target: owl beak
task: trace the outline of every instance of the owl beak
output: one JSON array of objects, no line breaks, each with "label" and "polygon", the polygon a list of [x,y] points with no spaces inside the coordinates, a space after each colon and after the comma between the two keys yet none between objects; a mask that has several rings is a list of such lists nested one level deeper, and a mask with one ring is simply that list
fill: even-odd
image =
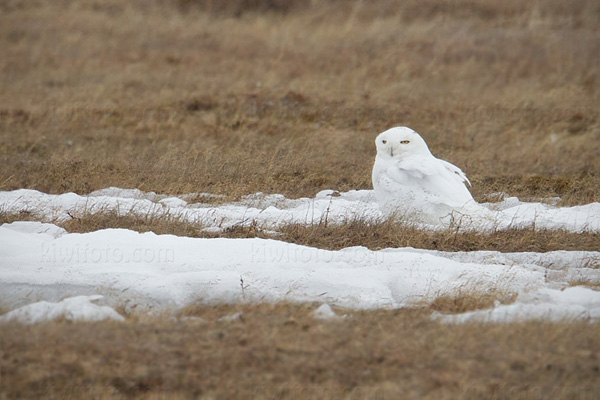
[{"label": "owl beak", "polygon": [[394,154],[393,153],[393,148],[390,148],[390,155],[392,158]]}]

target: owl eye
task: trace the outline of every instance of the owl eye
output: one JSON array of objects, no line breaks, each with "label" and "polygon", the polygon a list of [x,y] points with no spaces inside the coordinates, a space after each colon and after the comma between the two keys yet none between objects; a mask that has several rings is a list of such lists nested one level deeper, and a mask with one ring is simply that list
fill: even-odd
[{"label": "owl eye", "polygon": [[407,144],[411,142],[408,140],[403,140],[399,143],[403,144]]},{"label": "owl eye", "polygon": [[387,143],[387,140],[382,140],[382,143],[385,144]]}]

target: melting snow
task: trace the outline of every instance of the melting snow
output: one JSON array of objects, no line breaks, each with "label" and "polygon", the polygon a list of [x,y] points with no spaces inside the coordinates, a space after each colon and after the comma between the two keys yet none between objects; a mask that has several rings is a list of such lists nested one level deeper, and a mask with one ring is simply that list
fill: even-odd
[{"label": "melting snow", "polygon": [[[82,234],[71,234],[54,224],[37,222],[16,222],[0,226],[0,304],[11,309],[39,300],[57,301],[68,296],[89,296],[101,292],[108,304],[146,310],[180,307],[199,301],[207,303],[253,301],[315,301],[343,307],[368,309],[407,307],[470,289],[518,294],[515,303],[459,315],[435,317],[447,322],[461,322],[473,320],[500,321],[515,319],[558,318],[600,319],[598,292],[582,287],[570,287],[572,282],[600,282],[600,252],[560,251],[546,253],[444,252],[408,248],[373,251],[360,247],[331,251],[268,239],[203,239],[141,233],[123,229],[108,229]],[[313,198],[288,199],[281,195],[254,194],[234,203],[214,205],[208,203],[215,196],[198,194],[170,197],[128,189],[109,188],[84,196],[74,194],[50,195],[26,189],[0,193],[0,210],[13,213],[30,211],[46,221],[59,222],[88,213],[110,211],[125,214],[181,216],[184,220],[199,223],[204,230],[215,231],[234,226],[254,224],[274,232],[285,223],[341,223],[348,220],[378,221],[381,216],[372,191],[364,190],[341,193],[322,191]],[[535,226],[539,228],[600,232],[600,203],[562,208],[540,203],[524,203],[515,198],[506,198],[501,203],[484,204],[491,211],[499,214],[496,228]],[[89,297],[76,297],[73,304],[65,300],[57,305],[72,304],[87,310],[94,305]],[[53,308],[44,303],[42,315],[54,315]],[[187,203],[198,198],[206,203]],[[487,228],[474,223],[472,229]]]},{"label": "melting snow", "polygon": [[[313,198],[288,199],[279,194],[266,195],[259,193],[249,195],[237,202],[214,205],[210,203],[187,203],[192,198],[211,199],[207,194],[193,194],[171,197],[142,192],[137,189],[108,188],[84,196],[71,193],[52,195],[33,190],[23,189],[0,193],[0,210],[13,213],[30,212],[40,216],[47,222],[60,222],[89,213],[113,211],[121,215],[133,214],[142,216],[153,215],[167,215],[200,224],[204,229],[218,230],[238,226],[249,226],[253,224],[263,229],[275,230],[283,225],[291,223],[314,224],[325,220],[329,223],[337,223],[357,219],[368,221],[377,221],[383,219],[372,190],[355,190],[340,193],[329,190],[321,191]],[[461,218],[460,224],[464,229],[481,230],[535,227],[541,229],[561,229],[576,232],[600,232],[600,203],[571,207],[557,207],[549,204],[520,202],[516,197],[509,197],[498,203],[484,203],[485,215],[474,215]],[[436,229],[440,227],[420,224],[423,228]]]},{"label": "melting snow", "polygon": [[[268,239],[204,239],[142,233],[121,229],[109,229],[83,234],[66,233],[53,225],[36,222],[17,222],[0,226],[0,290],[4,307],[15,307],[27,303],[30,298],[54,301],[65,296],[86,295],[101,292],[111,304],[123,304],[140,309],[182,307],[193,302],[287,301],[317,301],[352,308],[394,308],[415,305],[442,295],[451,295],[467,288],[515,293],[535,299],[522,304],[549,304],[545,297],[535,295],[547,289],[559,290],[568,286],[573,277],[583,280],[600,280],[600,270],[587,267],[600,259],[600,252],[551,252],[540,256],[533,253],[502,254],[494,252],[453,253],[418,250],[409,248],[374,251],[359,247],[330,251]],[[589,316],[596,318],[594,303],[581,302],[581,306],[590,311]]]},{"label": "melting snow", "polygon": [[343,317],[338,316],[329,304],[323,304],[320,306],[314,311],[313,316],[315,319],[322,320],[336,320],[341,318]]},{"label": "melting snow", "polygon": [[23,323],[30,324],[47,321],[59,318],[75,321],[91,321],[114,320],[121,321],[125,319],[113,309],[107,306],[100,306],[92,303],[104,297],[100,295],[94,295],[90,296],[79,296],[66,299],[57,303],[52,303],[44,301],[33,303],[16,309],[0,317],[0,322],[17,321]]}]

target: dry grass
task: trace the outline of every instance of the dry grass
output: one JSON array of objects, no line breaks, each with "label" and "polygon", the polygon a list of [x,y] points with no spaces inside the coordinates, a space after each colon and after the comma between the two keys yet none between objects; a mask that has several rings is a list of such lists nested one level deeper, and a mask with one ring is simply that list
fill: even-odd
[{"label": "dry grass", "polygon": [[[446,326],[428,319],[428,312],[410,310],[350,312],[351,316],[340,322],[318,322],[311,317],[313,305],[275,304],[198,307],[187,313],[203,319],[176,322],[163,318],[133,320],[123,323],[79,323],[56,322],[34,326],[0,325],[0,368],[2,375],[1,395],[5,398],[62,398],[217,399],[434,399],[595,398],[599,392],[600,326],[584,323],[523,323],[503,325],[481,324]],[[217,318],[242,311],[243,319],[232,322],[219,322]]]},{"label": "dry grass", "polygon": [[579,278],[581,279],[574,280],[570,282],[569,283],[570,286],[583,286],[597,290],[600,290],[600,281],[591,279]]},{"label": "dry grass", "polygon": [[7,212],[3,210],[0,210],[0,224],[11,223],[17,221],[39,221],[44,219],[35,213],[28,211],[23,211],[16,213]]},{"label": "dry grass", "polygon": [[212,192],[236,196],[257,191],[283,193],[291,197],[311,195],[324,188],[343,190],[371,187],[370,173],[375,151],[372,142],[377,133],[394,125],[409,125],[423,134],[435,154],[461,166],[471,178],[478,199],[495,190],[522,196],[562,196],[567,205],[597,201],[600,190],[600,123],[598,116],[600,71],[597,55],[600,51],[598,3],[582,0],[569,8],[554,0],[528,4],[512,1],[500,5],[485,1],[367,2],[232,1],[108,2],[4,2],[0,28],[0,66],[4,77],[0,84],[0,189],[28,188],[57,193],[68,191],[84,193],[112,185],[166,193]]},{"label": "dry grass", "polygon": [[454,251],[493,250],[505,252],[535,251],[542,252],[557,250],[585,250],[596,251],[600,250],[600,233],[588,233],[580,234],[563,231],[537,230],[533,228],[508,230],[489,233],[461,232],[450,230],[435,232],[425,231],[390,221],[379,223],[372,223],[360,221],[351,221],[338,226],[321,224],[312,226],[294,225],[283,228],[284,240],[296,243],[330,249],[339,249],[351,246],[364,246],[374,250],[392,247],[411,247],[437,250]]},{"label": "dry grass", "polygon": [[[373,1],[233,0],[34,1],[0,0],[0,190],[31,188],[53,193],[85,193],[110,186],[131,187],[168,194],[212,192],[233,198],[258,191],[282,193],[289,197],[312,196],[321,189],[369,189],[375,135],[394,125],[408,125],[421,132],[435,154],[460,166],[471,177],[475,198],[483,201],[492,192],[506,192],[526,199],[560,195],[565,206],[600,201],[600,61],[600,6],[596,0],[522,2],[510,0],[501,3],[484,0]],[[262,398],[376,399],[399,398],[599,398],[599,326],[582,323],[537,323],[443,326],[426,318],[430,310],[450,312],[487,307],[496,295],[476,292],[436,300],[424,310],[357,312],[341,323],[318,323],[309,317],[312,305],[246,305],[186,310],[207,320],[206,324],[131,319],[123,324],[71,324],[63,321],[29,327],[0,325],[0,398],[199,398],[203,399]],[[328,249],[360,244],[372,248],[407,246],[449,250],[545,251],[559,249],[598,250],[599,236],[528,230],[479,235],[420,232],[402,225],[349,222],[342,226],[288,226],[282,239]],[[200,227],[169,218],[117,217],[111,213],[71,220],[63,225],[75,233],[110,227],[201,237]],[[216,316],[244,310],[244,320],[223,325]],[[251,237],[263,235],[256,227],[224,233],[229,237]],[[37,217],[0,213],[2,223]]]},{"label": "dry grass", "polygon": [[[93,214],[85,214],[58,224],[69,232],[78,233],[93,232],[101,229],[120,228],[143,232],[151,231],[157,234],[170,234],[181,236],[204,238],[270,238],[313,247],[334,250],[355,246],[363,246],[373,250],[402,247],[410,247],[446,251],[463,251],[492,250],[504,252],[543,252],[564,250],[600,251],[600,233],[576,233],[558,230],[543,230],[532,228],[507,230],[488,233],[468,232],[452,229],[441,231],[425,231],[403,223],[390,220],[379,222],[370,222],[359,220],[350,220],[339,225],[323,223],[308,225],[295,224],[283,226],[276,236],[261,229],[255,224],[233,227],[218,233],[203,231],[201,225],[183,220],[179,217],[150,215],[142,216],[134,214],[120,216],[115,212],[102,212]],[[38,220],[34,214],[20,214],[0,213],[0,224],[23,220]]]},{"label": "dry grass", "polygon": [[446,314],[453,314],[462,313],[470,311],[486,309],[494,307],[497,303],[505,305],[513,303],[517,298],[517,294],[504,291],[499,289],[491,290],[482,290],[475,287],[466,287],[458,290],[453,294],[446,294],[435,297],[431,300],[424,303],[427,308],[431,310]]},{"label": "dry grass", "polygon": [[152,214],[141,216],[133,214],[120,217],[116,211],[91,214],[85,214],[80,217],[74,218],[60,224],[64,228],[69,232],[78,233],[92,232],[103,229],[116,228],[128,229],[140,232],[153,232],[157,234],[171,234],[179,236],[198,237],[202,237],[201,226],[187,222],[182,221],[180,218],[167,215],[159,216]]}]

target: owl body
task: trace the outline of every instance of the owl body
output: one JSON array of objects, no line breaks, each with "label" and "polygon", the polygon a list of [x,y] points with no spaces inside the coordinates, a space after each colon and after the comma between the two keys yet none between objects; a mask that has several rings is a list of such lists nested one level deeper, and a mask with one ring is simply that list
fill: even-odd
[{"label": "owl body", "polygon": [[420,135],[407,127],[396,127],[382,133],[376,138],[377,154],[372,175],[373,186],[377,200],[384,214],[410,218],[418,221],[436,224],[455,211],[462,212],[477,204],[466,186],[470,183],[465,174],[457,167],[452,164],[434,157]]}]

